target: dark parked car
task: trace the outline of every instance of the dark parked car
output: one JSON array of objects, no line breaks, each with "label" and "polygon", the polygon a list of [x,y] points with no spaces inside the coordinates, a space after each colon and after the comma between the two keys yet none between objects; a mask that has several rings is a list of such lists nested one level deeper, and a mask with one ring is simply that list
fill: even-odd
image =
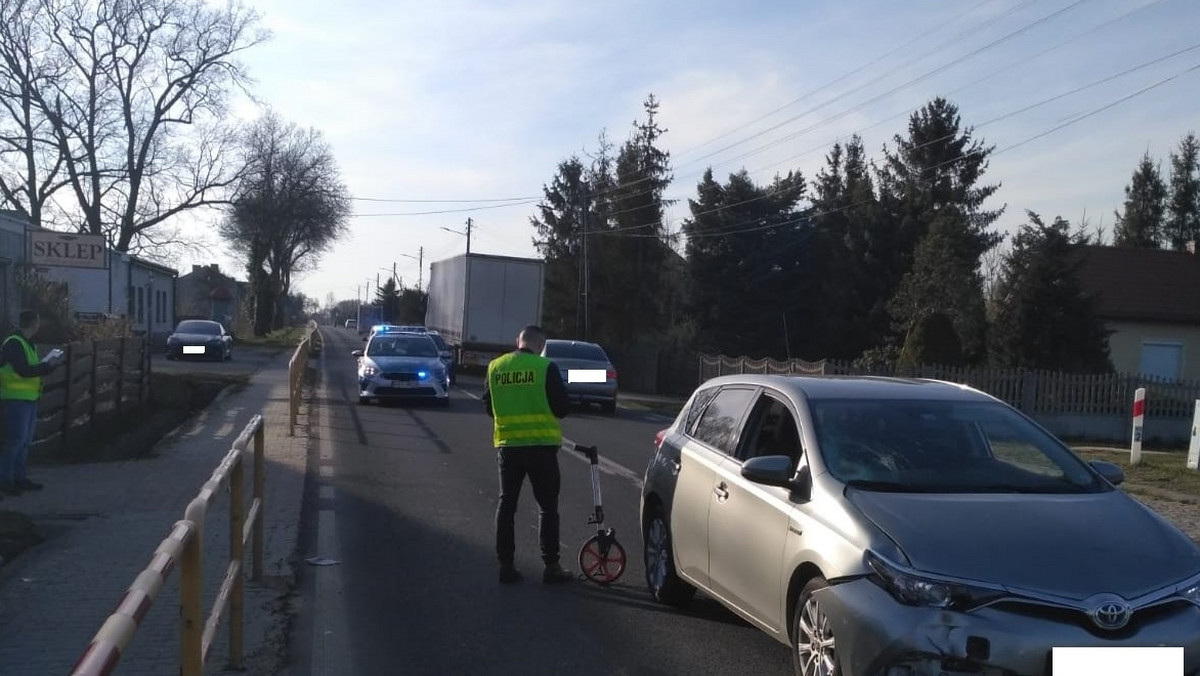
[{"label": "dark parked car", "polygon": [[682,605],[699,589],[791,649],[798,674],[823,676],[959,674],[1016,675],[1049,674],[1056,646],[1107,648],[1182,647],[1186,674],[1200,674],[1200,548],[1173,524],[1115,486],[1125,478],[1119,465],[1081,459],[1065,444],[1010,405],[964,385],[918,379],[738,375],[715,378],[700,385],[671,426],[659,433],[645,476],[641,510],[647,585],[655,600]]},{"label": "dark parked car", "polygon": [[195,357],[223,360],[231,360],[233,355],[232,350],[233,337],[220,322],[206,320],[184,320],[179,323],[174,332],[167,338],[166,353],[167,359],[177,359]]},{"label": "dark parked car", "polygon": [[605,414],[615,414],[618,388],[617,373],[613,364],[603,349],[598,344],[580,341],[551,339],[546,341],[542,355],[556,364],[565,382],[568,394],[572,402],[583,404],[598,403]]}]

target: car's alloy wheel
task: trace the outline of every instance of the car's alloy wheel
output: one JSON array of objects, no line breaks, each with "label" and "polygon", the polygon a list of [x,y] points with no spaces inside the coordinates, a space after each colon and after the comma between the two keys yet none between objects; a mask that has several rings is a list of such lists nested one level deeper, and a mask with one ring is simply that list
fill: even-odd
[{"label": "car's alloy wheel", "polygon": [[660,508],[654,508],[647,520],[644,543],[644,561],[647,585],[653,597],[661,603],[678,606],[686,604],[695,594],[696,589],[677,576],[673,560],[671,535],[665,516]]},{"label": "car's alloy wheel", "polygon": [[793,632],[793,645],[795,661],[795,670],[798,676],[839,676],[841,672],[836,659],[835,639],[830,619],[824,612],[819,602],[813,597],[813,593],[828,586],[825,579],[818,576],[807,583],[797,602]]}]

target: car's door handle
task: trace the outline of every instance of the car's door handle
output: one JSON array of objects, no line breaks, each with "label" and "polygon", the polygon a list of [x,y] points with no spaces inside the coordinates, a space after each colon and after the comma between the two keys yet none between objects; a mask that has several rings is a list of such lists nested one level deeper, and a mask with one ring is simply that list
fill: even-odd
[{"label": "car's door handle", "polygon": [[729,496],[729,492],[725,483],[721,481],[714,489],[714,493],[718,498],[721,501],[727,500]]}]

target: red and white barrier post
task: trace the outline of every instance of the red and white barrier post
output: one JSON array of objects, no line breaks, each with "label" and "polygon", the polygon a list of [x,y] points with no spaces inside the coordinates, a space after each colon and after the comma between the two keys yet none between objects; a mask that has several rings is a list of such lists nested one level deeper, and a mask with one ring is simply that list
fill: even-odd
[{"label": "red and white barrier post", "polygon": [[1140,461],[1141,457],[1145,408],[1145,388],[1138,388],[1135,392],[1135,397],[1133,411],[1133,432],[1130,462],[1131,465],[1137,465]]},{"label": "red and white barrier post", "polygon": [[1195,403],[1194,415],[1187,461],[1187,466],[1189,469],[1196,470],[1200,464],[1200,400],[1196,400]]}]

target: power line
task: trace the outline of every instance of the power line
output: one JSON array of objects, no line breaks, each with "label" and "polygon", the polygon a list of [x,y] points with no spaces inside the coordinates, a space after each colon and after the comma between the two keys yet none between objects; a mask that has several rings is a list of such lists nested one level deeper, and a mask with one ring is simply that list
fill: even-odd
[{"label": "power line", "polygon": [[852,71],[841,76],[747,123],[742,124],[699,145],[681,152],[681,156],[697,151],[739,131],[748,128],[773,116],[782,111],[808,99],[823,91],[848,79],[903,50],[913,44],[921,41],[965,16],[974,12],[987,4],[991,4],[995,0],[984,0],[971,8],[949,20],[938,25],[891,50],[875,58]]},{"label": "power line", "polygon": [[[1091,0],[1076,0],[1070,4],[1052,13],[1025,25],[969,53],[940,66],[886,92],[814,124],[802,130],[740,155],[717,163],[702,171],[685,173],[684,176],[696,176],[713,167],[731,163],[761,153],[816,129],[838,120],[870,104],[913,85],[921,81],[946,70],[1004,42],[1011,39],[1059,16]],[[647,177],[615,186],[606,190],[600,191],[600,195],[615,194],[620,191],[651,180]],[[765,131],[777,129],[801,118],[806,114],[842,97],[840,96],[805,113],[790,119]],[[678,166],[685,167],[694,164],[701,160],[724,151],[723,149]],[[1004,17],[1032,2],[1027,1],[1005,13]],[[972,85],[999,74],[1002,70],[975,81]],[[726,149],[734,147],[746,141],[761,135],[761,133],[727,147]],[[1126,18],[1143,7],[1128,13],[1110,23]],[[647,190],[631,194],[635,196],[647,194],[652,190]],[[1100,28],[1096,28],[1077,35],[1073,40]],[[959,41],[956,39],[942,45],[943,46]],[[820,147],[828,147],[831,143]],[[634,226],[639,228],[648,226]]]},{"label": "power line", "polygon": [[[1092,88],[1112,81],[1195,50],[1200,49],[1200,43],[1196,44],[1148,61],[1120,72],[1104,77],[1084,85],[1050,97],[990,119],[972,127],[978,129]],[[770,166],[778,166],[833,145],[833,143],[826,143],[815,147]],[[762,195],[722,207],[727,208],[738,206],[769,198],[778,194],[780,190],[772,190]],[[606,232],[628,231],[653,227],[658,223],[650,223],[607,230]],[[927,141],[914,147],[918,149],[946,140],[951,137],[948,135]],[[710,213],[716,210],[710,210],[706,212],[696,212],[692,217]],[[626,212],[614,212],[614,215]],[[872,127],[881,123],[877,122]]]},{"label": "power line", "polygon": [[389,203],[484,203],[511,202],[536,200],[540,197],[532,196],[486,199],[394,199],[359,197],[351,197],[350,199],[354,201]]},{"label": "power line", "polygon": [[[996,156],[1020,147],[1108,110],[1190,73],[1200,70],[1200,63],[1146,86],[1104,105],[1021,141],[992,152],[990,156]],[[750,221],[728,225],[736,229],[719,230],[684,235],[689,239],[714,237],[755,232],[792,225],[797,225],[808,219],[815,217],[837,213],[872,203],[873,199],[825,211],[804,213],[793,218],[767,225],[758,225],[742,228],[738,226],[747,225],[755,221]],[[926,169],[936,170],[981,153],[983,151],[972,151],[942,162]],[[609,231],[596,231],[596,235],[611,234],[627,237],[659,237],[656,235],[613,233]]]},{"label": "power line", "polygon": [[[1000,16],[989,21],[971,31],[966,32],[947,42],[942,43],[930,50],[887,71],[859,86],[843,93],[835,97],[771,127],[756,133],[737,142],[680,165],[685,166],[702,161],[779,129],[850,95],[858,92],[892,74],[932,54],[936,53],[970,35],[976,34],[980,30],[1006,17],[1027,6],[1037,2],[1037,0],[1026,0],[1020,4],[1010,9]],[[974,55],[969,55],[951,63],[951,65]],[[1076,5],[1089,0],[1076,0]]]},{"label": "power line", "polygon": [[486,210],[528,205],[538,203],[539,199],[530,199],[530,200],[485,206],[456,209],[438,210],[415,212],[396,212],[355,214],[351,215],[356,218],[375,217],[393,217],[448,214],[471,212]]},{"label": "power line", "polygon": [[1075,0],[1071,4],[986,44],[931,71],[925,73],[874,97],[849,108],[834,116],[821,121],[769,143],[732,158],[726,162],[735,162],[771,149],[782,143],[795,139],[807,133],[840,119],[869,105],[962,63],[988,50],[1059,16],[1091,0]]}]

